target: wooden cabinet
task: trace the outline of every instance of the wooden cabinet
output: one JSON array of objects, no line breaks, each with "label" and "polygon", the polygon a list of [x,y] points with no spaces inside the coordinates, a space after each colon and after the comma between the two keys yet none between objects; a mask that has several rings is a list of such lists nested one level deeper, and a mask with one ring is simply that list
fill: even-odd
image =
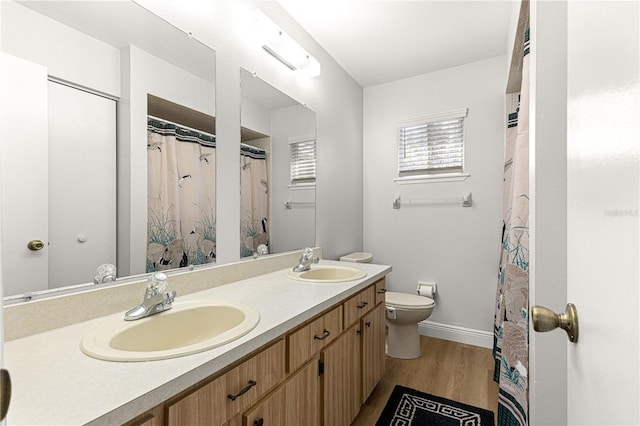
[{"label": "wooden cabinet", "polygon": [[130,421],[125,423],[124,426],[164,426],[164,406],[157,406],[140,416],[135,418]]},{"label": "wooden cabinet", "polygon": [[376,298],[375,287],[376,286],[372,285],[348,299],[343,305],[344,307],[344,329],[346,329],[356,322],[367,312],[374,307]]},{"label": "wooden cabinet", "polygon": [[386,281],[385,278],[383,278],[379,280],[374,284],[375,288],[375,301],[376,305],[385,302],[386,285]]},{"label": "wooden cabinet", "polygon": [[247,426],[319,426],[320,420],[320,389],[319,385],[318,360],[314,359],[308,363],[294,374],[282,385],[245,413],[243,424]]},{"label": "wooden cabinet", "polygon": [[222,374],[208,379],[126,424],[128,426],[197,426],[201,425],[216,426],[349,426],[384,373],[385,363],[385,329],[384,278],[289,332],[276,342]]},{"label": "wooden cabinet", "polygon": [[292,372],[307,361],[316,353],[326,346],[339,336],[342,330],[342,307],[338,306],[292,333],[287,336],[287,343],[289,360],[288,365],[288,371]]},{"label": "wooden cabinet", "polygon": [[285,342],[281,340],[273,345],[216,379],[175,402],[168,405],[166,411],[166,424],[171,426],[188,425],[223,425],[254,403],[268,391],[283,381],[285,377]]},{"label": "wooden cabinet", "polygon": [[385,304],[378,304],[375,308],[363,317],[361,321],[362,335],[362,396],[361,403],[365,402],[373,390],[384,374],[386,365],[385,344]]},{"label": "wooden cabinet", "polygon": [[321,379],[323,400],[323,426],[348,426],[359,412],[361,404],[361,362],[360,323],[355,323],[333,343],[322,351],[321,356],[324,371]]}]

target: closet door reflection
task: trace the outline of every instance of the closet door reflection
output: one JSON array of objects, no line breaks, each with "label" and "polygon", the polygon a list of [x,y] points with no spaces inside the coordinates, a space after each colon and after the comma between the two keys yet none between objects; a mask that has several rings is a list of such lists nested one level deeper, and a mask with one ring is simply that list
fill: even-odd
[{"label": "closet door reflection", "polygon": [[48,85],[49,136],[48,160],[49,164],[48,185],[49,200],[48,271],[48,288],[54,288],[86,281],[95,275],[97,265],[116,263],[116,104],[115,100],[50,81]]}]

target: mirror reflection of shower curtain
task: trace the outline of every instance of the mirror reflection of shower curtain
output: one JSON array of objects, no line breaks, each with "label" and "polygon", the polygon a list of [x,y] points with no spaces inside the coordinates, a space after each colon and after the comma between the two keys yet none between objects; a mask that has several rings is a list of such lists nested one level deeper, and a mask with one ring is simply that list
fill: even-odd
[{"label": "mirror reflection of shower curtain", "polygon": [[241,164],[240,168],[241,182],[241,258],[253,255],[259,245],[269,246],[268,226],[268,182],[266,153],[263,149],[241,145]]},{"label": "mirror reflection of shower curtain", "polygon": [[216,221],[215,210],[216,206],[215,187],[215,136],[185,128],[149,116],[147,129],[148,181],[148,223],[147,272],[214,262],[216,257]]}]

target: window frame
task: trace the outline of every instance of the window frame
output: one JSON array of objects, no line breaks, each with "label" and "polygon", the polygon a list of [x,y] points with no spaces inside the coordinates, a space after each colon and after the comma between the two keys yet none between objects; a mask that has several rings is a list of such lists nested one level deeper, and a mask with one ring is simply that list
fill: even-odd
[{"label": "window frame", "polygon": [[[464,180],[471,175],[467,171],[466,165],[467,139],[467,123],[468,107],[443,112],[415,118],[399,120],[394,123],[395,135],[396,151],[395,149],[396,173],[395,182],[400,184],[407,183],[417,183],[440,182]],[[400,129],[414,126],[425,125],[432,123],[456,119],[462,118],[462,142],[463,146],[462,161],[462,167],[460,171],[446,171],[438,172],[437,169],[426,169],[402,175],[399,158],[401,146],[400,139]]]}]

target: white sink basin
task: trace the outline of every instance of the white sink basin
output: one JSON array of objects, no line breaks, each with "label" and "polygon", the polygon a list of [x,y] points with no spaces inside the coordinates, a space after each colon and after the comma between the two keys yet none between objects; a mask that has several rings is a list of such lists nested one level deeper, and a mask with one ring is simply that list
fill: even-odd
[{"label": "white sink basin", "polygon": [[207,350],[230,342],[246,334],[256,326],[259,320],[259,313],[252,307],[241,304],[235,304],[191,301],[189,302],[175,302],[172,309],[149,317],[134,321],[126,321],[120,316],[110,318],[101,326],[87,333],[83,338],[80,345],[82,351],[91,357],[113,361],[144,361],[165,359],[183,356]]},{"label": "white sink basin", "polygon": [[366,272],[355,268],[343,266],[316,265],[312,265],[310,270],[298,273],[294,272],[290,269],[285,272],[285,276],[291,279],[305,282],[318,283],[334,283],[350,281],[360,279],[366,277]]}]

